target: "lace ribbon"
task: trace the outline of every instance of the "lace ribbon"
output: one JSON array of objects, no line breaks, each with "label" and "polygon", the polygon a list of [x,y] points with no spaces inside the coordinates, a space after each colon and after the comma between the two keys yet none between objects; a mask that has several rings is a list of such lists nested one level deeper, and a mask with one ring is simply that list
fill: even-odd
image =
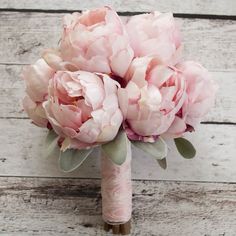
[{"label": "lace ribbon", "polygon": [[110,159],[110,158],[105,155],[103,151],[101,153],[101,170],[102,180],[101,184],[102,202],[102,213],[104,221],[110,224],[120,224],[125,223],[130,220],[132,211],[132,192],[131,169],[131,144],[129,143],[127,154],[125,162],[121,165],[114,164]]}]

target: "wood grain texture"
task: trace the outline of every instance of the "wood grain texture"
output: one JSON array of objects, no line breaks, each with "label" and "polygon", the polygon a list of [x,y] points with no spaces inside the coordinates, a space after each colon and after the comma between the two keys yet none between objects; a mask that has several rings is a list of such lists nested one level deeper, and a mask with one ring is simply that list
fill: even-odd
[{"label": "wood grain texture", "polygon": [[[0,234],[9,236],[14,235],[22,235],[26,236],[31,235],[81,235],[85,236],[106,235],[102,229],[100,184],[100,180],[79,179],[11,178],[1,177],[0,186]],[[183,182],[141,181],[133,181],[133,203],[132,236],[146,236],[155,235],[169,236],[178,235],[185,236],[189,235],[194,236],[201,236],[205,235],[210,236],[234,236],[236,231],[236,211],[236,184],[193,183]]]},{"label": "wood grain texture", "polygon": [[200,14],[230,15],[236,15],[236,2],[233,0],[219,0],[215,1],[209,0],[147,0],[131,0],[127,1],[123,0],[99,0],[101,1],[93,0],[86,1],[74,0],[47,0],[46,5],[44,0],[1,0],[0,9],[8,8],[13,9],[20,9],[43,10],[73,10],[71,11],[89,9],[106,5],[113,6],[117,11],[122,12],[147,12],[155,10],[166,12],[171,11],[175,13]]},{"label": "wood grain texture", "polygon": [[[0,12],[0,63],[21,64],[26,64],[31,63],[37,59],[43,50],[48,47],[55,47],[59,41],[61,30],[61,23],[63,15],[65,14],[39,13]],[[185,59],[193,59],[200,62],[210,70],[216,71],[235,70],[236,66],[236,45],[235,41],[236,35],[236,21],[228,20],[193,19],[185,19],[177,18],[177,22],[181,25],[181,29],[183,36],[183,41],[185,46],[184,53],[183,52]]]},{"label": "wood grain texture", "polygon": [[[23,112],[22,109],[21,101],[25,94],[24,90],[25,90],[24,82],[20,78],[20,74],[22,69],[22,65],[0,65],[0,85],[1,83],[0,92],[0,106],[1,110],[0,115],[1,118],[13,117],[20,118],[24,118],[28,116]],[[216,101],[215,106],[208,115],[204,117],[203,121],[212,122],[231,122],[236,123],[236,98],[235,94],[236,88],[236,72],[211,72],[212,78],[219,84],[220,88],[218,92]]]},{"label": "wood grain texture", "polygon": [[[21,65],[31,63],[37,59],[44,48],[56,46],[60,38],[62,13],[56,13],[57,10],[63,12],[92,8],[103,5],[111,5],[123,15],[131,15],[136,12],[145,12],[154,10],[171,11],[186,18],[177,18],[177,22],[181,25],[185,47],[184,56],[188,59],[198,60],[212,72],[213,77],[218,83],[220,87],[215,107],[203,121],[236,123],[236,76],[236,20],[191,19],[194,13],[196,17],[223,18],[236,18],[236,0],[230,0],[132,0],[128,1],[120,0],[83,1],[75,0],[0,0],[0,139],[0,235],[9,236],[53,235],[57,236],[68,235],[81,235],[85,236],[106,235],[102,229],[100,183],[100,161],[98,148],[78,170],[67,175],[59,170],[56,156],[46,160],[43,153],[46,130],[32,126],[21,109],[20,102],[24,94],[23,82],[19,78]],[[199,126],[196,133],[186,135],[196,147],[198,152],[194,160],[185,160],[178,155],[173,144],[169,141],[168,170],[162,170],[153,159],[133,147],[132,175],[133,181],[133,205],[132,236],[175,236],[235,236],[236,228],[236,158],[236,125],[205,124]]]},{"label": "wood grain texture", "polygon": [[[169,152],[167,157],[168,169],[163,171],[158,165],[154,159],[137,149],[133,147],[132,174],[132,179],[138,179],[161,180],[213,181],[224,182],[236,182],[236,160],[235,156],[236,150],[236,145],[235,141],[236,133],[236,126],[224,125],[200,125],[195,133],[189,134],[186,136],[195,146],[197,150],[197,157],[191,160],[185,160],[178,154],[172,142],[168,142],[169,146]],[[44,142],[46,135],[46,130],[31,125],[29,120],[15,119],[2,119],[0,125],[0,156],[0,175],[5,176],[14,176],[67,177],[96,178],[100,178],[100,157],[99,150],[94,151],[91,156],[87,159],[79,169],[71,173],[64,173],[59,170],[57,162],[57,155],[45,160],[44,149]]]}]

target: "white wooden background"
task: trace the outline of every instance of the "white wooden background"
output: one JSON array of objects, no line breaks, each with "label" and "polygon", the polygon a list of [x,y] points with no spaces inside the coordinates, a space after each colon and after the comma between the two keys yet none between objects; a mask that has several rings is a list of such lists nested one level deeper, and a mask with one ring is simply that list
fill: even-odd
[{"label": "white wooden background", "polygon": [[19,105],[24,93],[23,82],[18,78],[22,66],[36,60],[43,48],[55,45],[59,40],[61,19],[65,13],[105,5],[112,5],[124,18],[134,14],[154,10],[174,12],[181,27],[185,46],[185,58],[199,61],[209,69],[220,88],[215,106],[196,132],[187,136],[197,148],[197,157],[193,160],[184,160],[176,153],[173,143],[169,143],[168,170],[162,170],[152,158],[137,150],[133,150],[133,167],[132,174],[134,191],[133,196],[133,228],[132,235],[192,236],[236,236],[236,230],[236,42],[236,0],[130,0],[101,1],[95,0],[86,1],[72,0],[0,0],[0,235],[83,235],[81,236],[106,235],[102,232],[99,159],[99,153],[95,152],[83,165],[80,169],[70,174],[59,172],[56,158],[45,160],[42,152],[45,131],[32,125]]}]

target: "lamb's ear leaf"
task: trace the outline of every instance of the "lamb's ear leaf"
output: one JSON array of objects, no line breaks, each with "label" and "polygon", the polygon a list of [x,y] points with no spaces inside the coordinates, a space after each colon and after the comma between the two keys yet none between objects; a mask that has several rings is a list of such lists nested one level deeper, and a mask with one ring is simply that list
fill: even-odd
[{"label": "lamb's ear leaf", "polygon": [[180,137],[181,138],[175,138],[174,141],[178,151],[184,158],[189,159],[193,158],[196,154],[196,151],[194,147],[191,142],[184,138]]},{"label": "lamb's ear leaf", "polygon": [[166,169],[167,167],[167,165],[166,158],[164,158],[160,160],[157,160],[159,165],[160,165],[161,168]]},{"label": "lamb's ear leaf", "polygon": [[165,158],[167,155],[167,145],[164,140],[160,137],[159,136],[155,143],[144,142],[136,141],[132,142],[135,146],[142,150],[153,157],[157,160],[161,160]]},{"label": "lamb's ear leaf", "polygon": [[67,150],[63,152],[63,151],[60,152],[59,161],[59,166],[62,171],[66,172],[70,172],[74,170],[80,166],[86,159],[93,150],[93,148],[89,149],[80,149],[82,150],[74,149],[67,149]]},{"label": "lamb's ear leaf", "polygon": [[49,130],[45,140],[44,156],[47,158],[51,157],[52,156],[58,156],[59,154],[60,149],[58,145],[58,141],[60,137],[52,130]]},{"label": "lamb's ear leaf", "polygon": [[122,165],[125,162],[128,150],[128,145],[130,145],[130,142],[124,130],[120,130],[115,138],[110,142],[102,145],[101,147],[104,154],[112,160],[112,162],[118,165]]}]

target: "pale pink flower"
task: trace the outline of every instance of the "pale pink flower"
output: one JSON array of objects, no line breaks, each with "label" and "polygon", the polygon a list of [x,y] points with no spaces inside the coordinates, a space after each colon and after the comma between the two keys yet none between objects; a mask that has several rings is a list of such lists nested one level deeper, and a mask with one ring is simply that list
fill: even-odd
[{"label": "pale pink flower", "polygon": [[48,65],[43,59],[39,59],[36,63],[28,66],[24,66],[21,76],[24,79],[26,87],[26,91],[27,95],[24,99],[23,101],[23,105],[24,109],[35,124],[42,127],[46,127],[48,122],[46,118],[44,110],[42,107],[42,102],[43,102],[47,99],[48,91],[48,87],[49,81],[52,77],[54,75],[55,71],[51,68]]},{"label": "pale pink flower", "polygon": [[216,91],[217,91],[217,85],[212,79],[208,71],[204,67],[197,63],[192,61],[188,61],[180,63],[176,66],[179,69],[183,76],[186,81],[186,90],[187,96],[182,108],[176,116],[175,120],[168,131],[167,130],[167,135],[174,137],[182,136],[184,132],[189,130],[193,130],[203,117],[208,113],[210,109],[214,104]]},{"label": "pale pink flower", "polygon": [[178,61],[179,54],[181,41],[180,38],[180,33],[176,24],[173,17],[172,13],[162,13],[155,11],[155,12],[147,14],[136,15],[131,17],[128,22],[126,26],[127,31],[129,35],[131,45],[134,51],[136,57],[150,56],[154,56],[163,63],[174,64]]},{"label": "pale pink flower", "polygon": [[28,115],[29,117],[35,125],[42,127],[47,127],[48,122],[47,118],[45,114],[45,112],[42,106],[42,103],[37,103],[32,100],[31,99],[30,97],[26,95],[23,100],[23,106],[25,111]]},{"label": "pale pink flower", "polygon": [[76,13],[65,16],[63,22],[64,30],[60,44],[59,50],[45,50],[44,57],[49,64],[55,68],[62,70],[71,70],[69,71],[83,70],[93,72],[99,72],[108,74],[112,73],[122,77],[124,76],[133,58],[133,51],[129,44],[129,39],[124,26],[116,12],[108,7],[104,7],[97,9],[83,12],[82,14]]},{"label": "pale pink flower", "polygon": [[55,132],[60,136],[69,139],[70,146],[67,148],[84,148],[93,146],[99,143],[107,142],[115,138],[123,119],[121,112],[118,106],[117,89],[119,85],[116,81],[112,80],[108,75],[102,74],[98,74],[82,71],[73,72],[63,71],[58,71],[49,83],[49,99],[43,105],[46,111],[47,117]]},{"label": "pale pink flower", "polygon": [[174,119],[176,114],[182,106],[185,99],[185,82],[180,73],[176,69],[159,63],[156,59],[150,57],[136,58],[132,63],[126,77],[127,85],[125,88],[119,88],[118,92],[119,102],[125,121],[124,125],[128,136],[131,140],[141,140],[147,142],[153,142],[157,137],[159,135],[167,131]]}]

